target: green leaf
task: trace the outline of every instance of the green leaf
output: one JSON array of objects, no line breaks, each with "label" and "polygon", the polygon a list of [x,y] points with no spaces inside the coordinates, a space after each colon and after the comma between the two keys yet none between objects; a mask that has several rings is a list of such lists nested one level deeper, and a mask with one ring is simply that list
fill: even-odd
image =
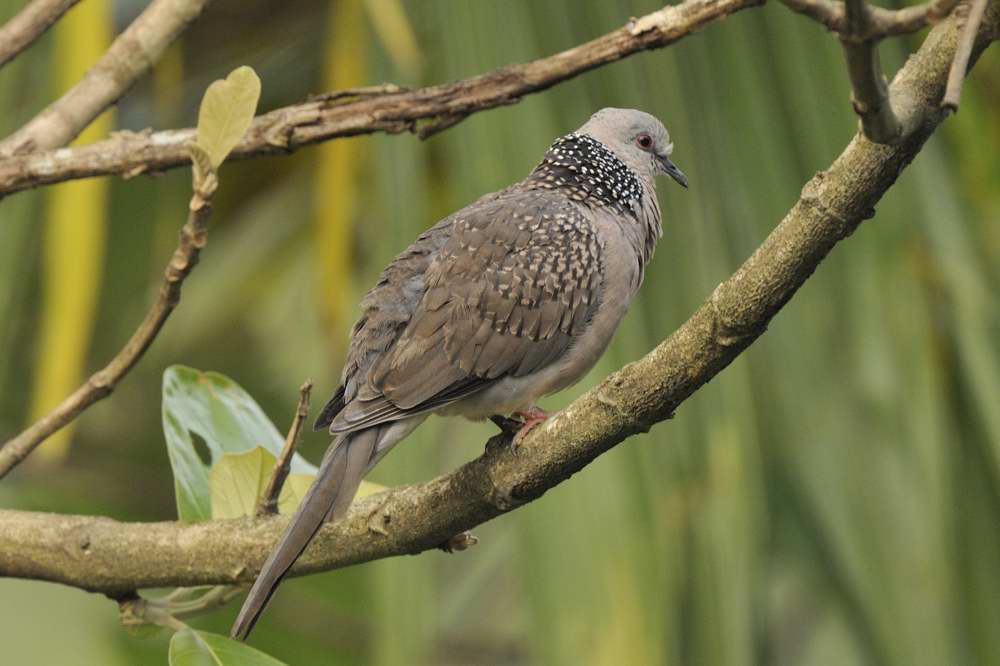
[{"label": "green leaf", "polygon": [[268,655],[245,644],[217,634],[185,628],[175,633],[170,642],[168,656],[169,666],[284,666],[284,663]]},{"label": "green leaf", "polygon": [[362,481],[356,494],[355,499],[358,499],[379,493],[387,489],[389,487],[377,483],[366,481]]},{"label": "green leaf", "polygon": [[[212,518],[217,519],[237,518],[253,514],[267,487],[277,461],[275,456],[260,446],[249,451],[237,454],[227,453],[210,469],[209,478]],[[279,512],[285,514],[291,513],[296,509],[315,478],[315,474],[302,473],[288,475],[279,496]],[[363,481],[356,497],[362,497],[380,492],[386,488],[378,484]]]},{"label": "green leaf", "polygon": [[[205,372],[182,366],[172,366],[164,372],[162,416],[168,452],[174,475],[178,516],[183,520],[209,519],[212,515],[209,468],[227,453],[244,453],[260,446],[277,457],[285,440],[251,396],[229,378],[215,372]],[[296,453],[291,465],[291,474],[315,475],[316,469]],[[204,441],[210,460],[203,461],[195,447],[194,436]]]},{"label": "green leaf", "polygon": [[212,467],[209,474],[212,518],[217,519],[235,518],[252,515],[267,486],[276,464],[276,457],[260,446],[249,451],[237,454],[227,453],[216,463]]},{"label": "green leaf", "polygon": [[208,86],[203,97],[199,113],[197,132],[197,142],[209,156],[213,167],[217,169],[245,134],[254,116],[260,95],[261,85],[260,80],[252,68],[243,65],[230,73],[225,80],[217,80]]},{"label": "green leaf", "polygon": [[[316,477],[312,474],[289,474],[279,496],[279,513],[284,514],[290,514],[298,507]],[[366,481],[362,481],[355,496],[358,499],[384,491],[387,487],[377,483]]]},{"label": "green leaf", "polygon": [[302,500],[315,479],[315,475],[309,474],[290,474],[286,480],[279,497],[278,507],[281,514],[288,514],[294,512]]}]

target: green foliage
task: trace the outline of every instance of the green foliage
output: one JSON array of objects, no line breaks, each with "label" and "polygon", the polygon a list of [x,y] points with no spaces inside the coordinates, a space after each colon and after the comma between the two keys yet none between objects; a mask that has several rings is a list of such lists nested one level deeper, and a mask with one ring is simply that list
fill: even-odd
[{"label": "green foliage", "polygon": [[168,657],[169,666],[282,666],[283,662],[277,660],[247,645],[217,634],[185,628],[174,634],[170,642]]},{"label": "green foliage", "polygon": [[[282,445],[276,429],[253,399],[231,379],[217,373],[205,372],[181,366],[172,366],[165,371],[163,385],[164,430],[174,471],[178,515],[183,519],[200,519],[206,510],[212,519],[232,519],[254,515],[274,473],[277,459],[271,449],[247,443],[267,442],[271,448]],[[179,630],[170,642],[170,664],[180,666],[188,664],[249,665],[279,663],[266,655],[222,636],[190,630],[179,618],[211,611],[239,594],[238,587],[216,586],[203,588],[178,588],[166,595],[133,606],[142,616],[132,617],[126,625],[134,636],[152,635],[152,624]],[[314,468],[299,458],[294,464],[307,471],[288,474],[279,496],[279,512],[292,513],[304,497],[315,476]],[[211,452],[213,462],[207,466],[199,459],[192,440],[192,433],[201,436]],[[385,490],[384,486],[364,480],[357,495],[363,496]]]},{"label": "green foliage", "polygon": [[254,70],[246,65],[233,70],[224,80],[217,80],[208,86],[201,103],[198,119],[197,132],[197,145],[204,150],[213,168],[217,169],[246,133],[254,116],[261,92],[261,82]]},{"label": "green foliage", "polygon": [[[234,518],[252,515],[267,486],[284,443],[284,439],[253,398],[231,379],[215,372],[205,372],[182,366],[172,366],[165,371],[163,379],[163,427],[174,476],[178,517],[185,521],[213,518]],[[304,496],[315,476],[316,468],[296,453],[293,458],[290,473],[279,496],[279,509],[283,514],[293,511]],[[361,497],[383,491],[385,486],[365,481],[357,494]],[[194,437],[205,443],[211,460],[201,459]]]},{"label": "green foliage", "polygon": [[[276,456],[280,453],[284,439],[253,398],[229,378],[215,372],[203,372],[183,366],[172,366],[164,372],[162,412],[164,432],[174,476],[178,517],[185,521],[207,519],[215,515],[211,499],[215,496],[223,498],[230,510],[241,503],[235,498],[241,488],[257,487],[259,476],[265,474],[263,462],[255,468],[244,463],[239,470],[243,477],[238,483],[225,483],[232,479],[233,461],[225,462],[225,473],[216,473],[216,490],[210,482],[210,468],[224,460],[225,454],[247,453],[259,448],[269,454],[272,468]],[[315,475],[316,468],[296,454],[292,462],[293,475]],[[203,460],[198,453],[193,435],[198,437],[208,450],[211,459]]]},{"label": "green foliage", "polygon": [[[270,451],[259,446],[241,453],[225,453],[209,470],[209,483],[211,502],[211,514],[213,519],[237,518],[252,515],[263,496],[277,461]],[[280,493],[278,505],[280,513],[292,513],[304,497],[315,477],[314,473],[288,474]],[[363,480],[357,494],[359,498],[385,490],[384,486]]]},{"label": "green foliage", "polygon": [[188,142],[186,145],[191,157],[193,170],[195,178],[195,182],[205,182],[209,177],[215,173],[216,168],[213,164],[212,159],[208,152],[202,146],[195,142]]},{"label": "green foliage", "polygon": [[[209,474],[209,481],[211,498],[212,518],[234,518],[253,515],[273,473],[276,462],[276,457],[264,448],[256,447],[248,451],[235,454],[227,453],[213,465]],[[315,475],[308,474],[294,474],[287,477],[279,498],[279,508],[283,514],[295,509]]]},{"label": "green foliage", "polygon": [[[177,497],[177,516],[183,520],[204,520],[213,517],[212,497],[216,495],[210,480],[210,468],[224,460],[225,455],[251,452],[259,448],[269,454],[272,468],[285,440],[250,395],[229,378],[214,372],[204,372],[175,364],[163,373],[163,432],[166,437]],[[257,478],[263,473],[263,462],[255,469],[250,465],[242,464],[240,487],[257,484]],[[315,475],[316,469],[296,453],[291,465],[294,475]],[[227,474],[216,473],[218,494],[225,497],[227,506],[239,503],[229,491],[223,491]],[[198,436],[208,449],[212,459],[205,461],[198,455],[192,435]],[[234,469],[231,459],[225,466],[226,472]],[[234,484],[229,484],[233,494],[237,492]]]}]

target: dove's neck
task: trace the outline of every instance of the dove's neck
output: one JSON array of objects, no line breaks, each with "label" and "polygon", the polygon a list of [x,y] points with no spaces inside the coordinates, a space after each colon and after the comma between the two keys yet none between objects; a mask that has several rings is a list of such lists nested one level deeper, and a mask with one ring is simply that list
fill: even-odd
[{"label": "dove's neck", "polygon": [[657,242],[661,235],[661,216],[653,183],[623,161],[601,142],[586,134],[571,133],[555,141],[546,153],[542,161],[525,180],[526,186],[557,191],[597,212],[611,213],[618,220],[625,236],[639,258],[643,268],[651,259]]},{"label": "dove's neck", "polygon": [[644,189],[641,177],[602,143],[587,135],[573,133],[560,138],[547,151],[542,161],[532,172],[525,181],[526,186],[558,191],[570,198],[596,209],[604,208],[610,209],[616,213],[635,217],[639,214],[640,204]]}]

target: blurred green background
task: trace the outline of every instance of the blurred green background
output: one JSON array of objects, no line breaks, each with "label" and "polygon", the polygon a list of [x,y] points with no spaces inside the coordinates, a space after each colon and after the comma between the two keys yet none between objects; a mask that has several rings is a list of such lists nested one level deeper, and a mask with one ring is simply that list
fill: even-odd
[{"label": "blurred green background", "polygon": [[[994,47],[973,71],[958,113],[936,134],[865,225],[836,251],[750,350],[648,435],[630,439],[540,500],[477,530],[481,545],[463,554],[399,558],[287,582],[254,634],[253,644],[292,664],[1000,664],[1000,128],[1000,48]],[[577,387],[544,403],[554,409],[664,338],[750,254],[796,199],[803,183],[840,153],[856,128],[839,46],[821,27],[775,3],[731,17],[669,48],[632,57],[505,108],[481,113],[423,143],[411,135],[342,139],[298,154],[225,164],[208,246],[162,336],[113,396],[87,411],[70,434],[52,441],[0,485],[1,506],[110,516],[123,520],[168,520],[176,514],[160,420],[160,377],[174,362],[224,372],[253,394],[281,429],[291,420],[298,385],[308,376],[318,384],[313,409],[334,389],[357,301],[385,263],[425,227],[459,207],[528,173],[553,138],[579,126],[594,110],[609,105],[643,108],[665,120],[692,189],[660,183],[666,231],[642,292],[601,365]],[[358,2],[218,0],[88,138],[119,128],[191,126],[205,85],[243,63],[255,67],[263,82],[262,111],[335,88],[384,82],[420,85],[455,79],[571,47],[658,7],[655,2],[577,0]],[[144,314],[185,216],[190,176],[184,168],[157,177],[89,181],[14,195],[0,203],[0,439],[13,434],[116,352]],[[44,583],[4,580],[0,582],[0,638],[6,664],[163,664],[168,636],[134,638],[118,627],[116,606],[102,597]],[[0,71],[0,131],[10,133],[74,80],[145,3],[86,0],[24,57]],[[423,481],[477,455],[493,427],[432,418],[380,465],[371,478],[385,484]],[[886,42],[882,57],[891,73],[921,41],[922,35]],[[225,634],[236,605],[192,623]],[[328,438],[309,433],[301,450],[317,461]],[[14,14],[24,0],[0,0],[0,19]]]}]

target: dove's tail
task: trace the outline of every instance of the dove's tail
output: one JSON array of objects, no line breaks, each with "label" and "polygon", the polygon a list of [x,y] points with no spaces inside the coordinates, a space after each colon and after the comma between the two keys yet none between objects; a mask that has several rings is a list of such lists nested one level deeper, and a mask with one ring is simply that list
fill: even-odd
[{"label": "dove's tail", "polygon": [[312,540],[324,522],[335,520],[345,514],[373,459],[381,428],[376,427],[358,432],[342,435],[333,442],[325,455],[315,480],[275,548],[263,566],[243,605],[231,631],[231,637],[240,640],[246,639],[287,572]]}]

